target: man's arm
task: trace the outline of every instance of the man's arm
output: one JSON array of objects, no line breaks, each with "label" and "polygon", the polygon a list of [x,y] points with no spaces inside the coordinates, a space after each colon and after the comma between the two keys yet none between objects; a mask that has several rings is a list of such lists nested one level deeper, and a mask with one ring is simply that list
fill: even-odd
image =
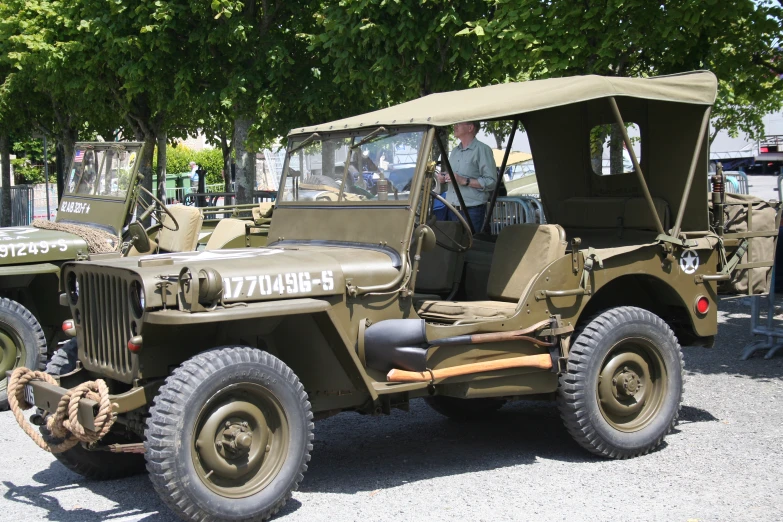
[{"label": "man's arm", "polygon": [[479,177],[471,184],[475,188],[479,188],[483,191],[493,191],[497,181],[497,169],[492,151],[488,146],[478,147],[478,151]]}]

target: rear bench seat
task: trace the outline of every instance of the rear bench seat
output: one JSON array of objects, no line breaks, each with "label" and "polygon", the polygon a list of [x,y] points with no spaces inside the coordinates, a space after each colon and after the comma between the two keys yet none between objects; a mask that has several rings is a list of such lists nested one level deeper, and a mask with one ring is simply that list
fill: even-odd
[{"label": "rear bench seat", "polygon": [[558,225],[517,224],[504,227],[497,238],[487,286],[487,294],[491,300],[483,301],[462,301],[425,300],[417,303],[418,313],[422,318],[447,322],[484,320],[496,318],[501,319],[514,315],[519,301],[538,274],[552,262],[565,254],[566,238],[563,228]]},{"label": "rear bench seat", "polygon": [[[581,247],[605,248],[640,243],[648,243],[654,240],[658,233],[646,200],[641,197],[624,198],[620,197],[574,197],[561,202],[556,216],[557,222],[565,229],[569,240],[578,237],[582,240]],[[662,224],[666,231],[670,226],[670,216],[669,205],[665,200],[655,197],[653,201]]]}]

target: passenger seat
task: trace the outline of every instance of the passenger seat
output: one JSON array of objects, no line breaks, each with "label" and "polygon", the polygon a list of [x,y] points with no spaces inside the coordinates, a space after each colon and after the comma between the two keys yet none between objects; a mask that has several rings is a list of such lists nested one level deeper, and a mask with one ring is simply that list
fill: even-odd
[{"label": "passenger seat", "polygon": [[499,319],[512,316],[515,312],[519,301],[527,291],[529,286],[542,270],[551,263],[566,254],[566,237],[563,228],[558,225],[517,224],[504,227],[499,234],[495,248],[487,286],[487,294],[491,300],[483,301],[450,301],[426,300],[417,304],[418,314],[423,318],[448,322]]}]

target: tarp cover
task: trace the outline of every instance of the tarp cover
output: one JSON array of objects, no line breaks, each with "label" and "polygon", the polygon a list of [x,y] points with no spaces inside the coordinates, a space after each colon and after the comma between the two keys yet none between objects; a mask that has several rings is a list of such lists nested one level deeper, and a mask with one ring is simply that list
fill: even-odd
[{"label": "tarp cover", "polygon": [[[755,196],[749,195],[726,193],[725,220],[725,233],[763,232],[774,233],[778,230],[777,209],[769,203]],[[769,292],[772,267],[763,267],[749,268],[735,270],[730,281],[721,282],[718,287],[719,293],[744,295],[755,294],[764,294]],[[769,237],[754,237],[750,239],[750,251],[742,257],[739,264],[759,262],[773,262],[777,237],[773,236]],[[750,207],[752,215],[752,230],[748,231],[748,211]]]},{"label": "tarp cover", "polygon": [[645,78],[606,77],[596,75],[555,78],[517,83],[508,83],[464,90],[433,94],[404,103],[376,111],[314,126],[294,128],[289,135],[319,131],[323,132],[354,129],[377,125],[419,124],[445,126],[459,122],[500,119],[528,112],[613,96],[699,105],[712,105],[716,99],[717,79],[710,71],[697,71],[683,74]]}]

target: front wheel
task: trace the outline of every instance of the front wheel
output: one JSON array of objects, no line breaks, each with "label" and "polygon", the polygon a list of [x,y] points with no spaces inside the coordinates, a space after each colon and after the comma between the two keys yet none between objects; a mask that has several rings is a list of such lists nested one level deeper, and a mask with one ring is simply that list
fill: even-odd
[{"label": "front wheel", "polygon": [[558,404],[565,426],[576,441],[587,450],[604,457],[622,459],[645,454],[658,446],[675,425],[681,405],[683,386],[683,364],[681,350],[674,333],[661,318],[646,310],[633,307],[618,307],[606,311],[595,317],[576,333],[568,358],[567,370],[560,377]]},{"label": "front wheel", "polygon": [[0,411],[8,409],[7,384],[6,372],[21,367],[25,367],[32,370],[43,370],[46,358],[47,346],[45,335],[37,319],[29,310],[17,302],[6,298],[0,298]]},{"label": "front wheel", "polygon": [[166,504],[183,520],[267,520],[282,507],[303,478],[312,448],[313,426],[311,409],[306,392],[293,371],[277,358],[263,351],[246,347],[228,347],[207,351],[190,359],[172,373],[160,389],[152,407],[147,425],[145,446],[148,470],[155,489]]}]

